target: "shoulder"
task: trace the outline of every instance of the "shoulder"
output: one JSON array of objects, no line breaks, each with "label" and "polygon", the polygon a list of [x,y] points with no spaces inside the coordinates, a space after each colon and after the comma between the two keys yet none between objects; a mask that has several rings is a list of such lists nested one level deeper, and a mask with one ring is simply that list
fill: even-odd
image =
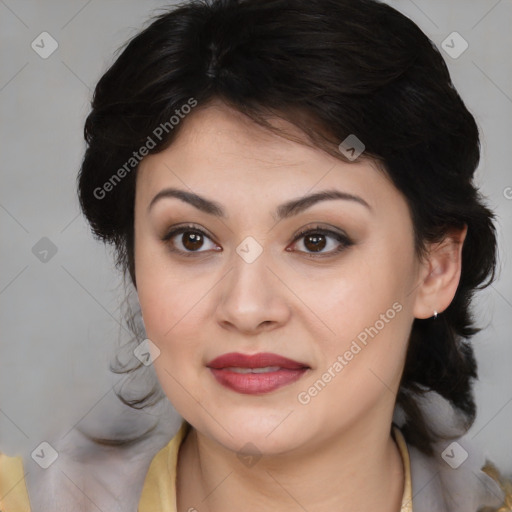
[{"label": "shoulder", "polygon": [[435,434],[437,440],[432,444],[432,455],[428,456],[406,440],[407,436],[402,428],[406,423],[406,415],[399,405],[395,408],[394,423],[402,432],[405,437],[410,460],[414,512],[500,512],[512,512],[512,481],[500,475],[499,471],[487,459],[484,446],[479,446],[467,431],[467,422],[463,414],[444,398],[436,392],[426,390],[414,397],[422,414],[428,421],[430,430]]},{"label": "shoulder", "polygon": [[414,512],[429,512],[433,510],[441,512],[507,512],[512,511],[512,495],[507,493],[506,482],[495,466],[486,460],[482,452],[465,436],[437,442],[434,447],[434,455],[428,456],[421,452],[414,446],[407,444],[410,460]]},{"label": "shoulder", "polygon": [[163,434],[153,430],[139,440],[127,442],[108,435],[93,439],[76,428],[68,434],[55,441],[48,441],[58,455],[52,464],[45,468],[39,467],[28,452],[14,458],[0,452],[0,512],[29,512],[37,503],[37,510],[67,511],[76,510],[83,512],[95,512],[99,509],[112,512],[119,512],[136,509],[147,471],[154,456],[169,440],[169,434]]},{"label": "shoulder", "polygon": [[[22,460],[23,460],[21,456],[10,456],[0,451],[0,475],[6,476],[8,470],[15,471],[20,471],[23,476],[22,469]],[[4,483],[4,479],[0,480],[0,485]]]},{"label": "shoulder", "polygon": [[79,510],[83,512],[95,512],[99,509],[112,512],[120,512],[136,509],[146,474],[153,457],[168,439],[154,431],[138,441],[122,442],[116,437],[102,437],[94,440],[75,428],[64,440],[55,446],[60,455],[51,467],[43,471],[30,472],[27,484],[31,500],[44,510]]},{"label": "shoulder", "polygon": [[191,426],[188,422],[183,421],[180,427],[169,442],[153,458],[146,476],[139,503],[139,510],[142,512],[149,512],[155,510],[167,510],[168,503],[174,503],[176,499],[176,489],[175,485],[177,474],[177,466],[180,447],[187,435],[191,430]]},{"label": "shoulder", "polygon": [[30,506],[23,466],[23,460],[21,456],[9,456],[4,453],[0,452],[0,510],[3,512],[29,512]]},{"label": "shoulder", "polygon": [[[490,461],[486,461],[486,463],[482,469],[482,471],[486,473],[498,483],[505,496],[504,501],[502,505],[496,512],[507,512],[512,511],[512,476],[509,476],[508,478],[501,474],[500,470]],[[483,512],[495,512],[495,509],[488,508],[481,511]]]}]

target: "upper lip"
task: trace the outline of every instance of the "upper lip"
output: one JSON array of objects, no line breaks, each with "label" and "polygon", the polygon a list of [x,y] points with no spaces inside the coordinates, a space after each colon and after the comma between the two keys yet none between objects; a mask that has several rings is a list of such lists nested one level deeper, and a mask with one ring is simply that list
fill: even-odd
[{"label": "upper lip", "polygon": [[289,369],[309,368],[309,366],[303,363],[272,353],[257,353],[252,355],[232,352],[220,355],[209,362],[207,366],[211,368],[218,369],[230,367],[251,368],[262,368],[272,366]]}]

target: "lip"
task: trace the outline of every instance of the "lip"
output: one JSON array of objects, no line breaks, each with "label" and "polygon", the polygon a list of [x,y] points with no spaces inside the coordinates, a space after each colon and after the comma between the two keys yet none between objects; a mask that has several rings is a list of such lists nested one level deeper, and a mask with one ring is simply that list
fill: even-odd
[{"label": "lip", "polygon": [[[272,353],[259,353],[251,355],[238,353],[226,353],[212,360],[207,365],[216,380],[222,385],[236,392],[244,394],[260,394],[267,393],[296,381],[301,378],[310,367],[303,363]],[[238,373],[230,368],[255,368],[276,367],[276,369],[262,373]]]},{"label": "lip", "polygon": [[310,368],[307,364],[303,363],[272,353],[257,353],[252,355],[232,352],[221,355],[210,361],[207,365],[208,367],[218,369],[231,367],[252,368],[261,368],[271,366],[279,366],[280,368],[291,369]]}]

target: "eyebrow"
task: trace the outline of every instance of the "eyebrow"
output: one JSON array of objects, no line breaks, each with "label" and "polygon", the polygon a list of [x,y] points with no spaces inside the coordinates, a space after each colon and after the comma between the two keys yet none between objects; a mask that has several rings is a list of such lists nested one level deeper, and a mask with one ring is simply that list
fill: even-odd
[{"label": "eyebrow", "polygon": [[[320,201],[340,199],[354,202],[362,205],[371,211],[374,211],[369,204],[361,197],[334,189],[322,191],[306,196],[291,200],[277,207],[275,211],[272,215],[274,219],[279,220],[285,219],[298,214],[309,208]],[[176,198],[193,206],[203,212],[221,218],[227,218],[226,212],[221,204],[215,201],[207,199],[191,192],[174,188],[166,188],[157,193],[151,201],[148,207],[148,211],[154,206],[156,202],[165,198]]]}]

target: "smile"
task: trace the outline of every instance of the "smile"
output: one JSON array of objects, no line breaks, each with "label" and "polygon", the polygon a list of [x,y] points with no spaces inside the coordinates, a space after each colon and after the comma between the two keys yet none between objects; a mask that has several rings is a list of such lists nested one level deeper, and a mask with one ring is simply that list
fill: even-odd
[{"label": "smile", "polygon": [[301,378],[310,367],[303,363],[272,353],[243,354],[239,353],[226,353],[209,362],[207,366],[218,383],[236,392],[244,394],[262,394],[270,392],[294,382]]}]

